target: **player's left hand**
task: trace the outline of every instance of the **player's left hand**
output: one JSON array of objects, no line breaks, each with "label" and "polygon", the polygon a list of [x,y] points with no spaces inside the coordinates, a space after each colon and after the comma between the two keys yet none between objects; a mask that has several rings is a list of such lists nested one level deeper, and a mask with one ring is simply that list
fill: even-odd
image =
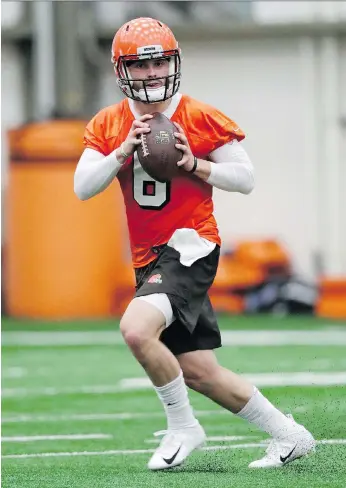
[{"label": "player's left hand", "polygon": [[180,143],[175,144],[176,148],[182,151],[183,155],[182,159],[176,164],[181,167],[188,172],[192,170],[194,165],[194,156],[191,150],[186,136],[182,128],[178,123],[174,122],[174,124],[179,132],[174,132],[175,138],[179,139]]}]

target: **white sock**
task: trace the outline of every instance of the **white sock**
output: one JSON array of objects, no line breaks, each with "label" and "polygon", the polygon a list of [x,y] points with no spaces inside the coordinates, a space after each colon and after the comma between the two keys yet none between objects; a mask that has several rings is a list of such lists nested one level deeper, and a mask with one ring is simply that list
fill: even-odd
[{"label": "white sock", "polygon": [[194,415],[192,408],[189,401],[187,388],[184,381],[182,372],[181,370],[179,376],[166,385],[159,387],[154,386],[157,393],[164,406],[167,417],[167,426],[168,430],[178,429],[182,429],[195,426],[198,422]]},{"label": "white sock", "polygon": [[237,415],[255,425],[261,430],[266,432],[271,436],[278,439],[281,439],[294,432],[297,430],[297,424],[291,419],[287,417],[280,411],[266,398],[262,394],[255,386],[253,395],[248,402]]}]

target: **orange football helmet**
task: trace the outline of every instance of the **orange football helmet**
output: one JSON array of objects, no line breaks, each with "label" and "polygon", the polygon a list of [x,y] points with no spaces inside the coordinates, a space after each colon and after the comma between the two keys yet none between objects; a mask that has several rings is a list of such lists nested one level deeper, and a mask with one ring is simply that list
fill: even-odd
[{"label": "orange football helmet", "polygon": [[[180,83],[181,73],[181,68],[180,49],[176,40],[171,30],[166,25],[159,21],[151,18],[138,18],[124,24],[117,32],[112,43],[112,61],[117,78],[118,85],[127,97],[147,103],[155,103],[169,99],[178,91]],[[147,80],[138,80],[132,78],[127,68],[127,61],[153,59],[156,58],[169,58],[169,72],[168,76],[162,78],[164,81],[164,86],[154,89],[148,90],[146,86]],[[133,86],[133,82],[142,82],[142,89],[135,90]]]}]

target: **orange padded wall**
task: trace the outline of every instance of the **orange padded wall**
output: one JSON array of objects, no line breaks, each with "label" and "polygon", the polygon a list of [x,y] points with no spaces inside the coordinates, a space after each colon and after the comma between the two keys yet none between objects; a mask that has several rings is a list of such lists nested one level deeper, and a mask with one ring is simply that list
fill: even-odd
[{"label": "orange padded wall", "polygon": [[99,317],[110,317],[114,312],[118,281],[125,272],[124,265],[127,248],[127,236],[125,228],[123,202],[120,189],[117,183],[112,184],[106,191],[86,202],[79,201],[73,191],[73,176],[77,162],[83,150],[82,140],[85,121],[52,121],[47,123],[32,124],[10,132],[10,147],[11,159],[5,207],[6,228],[5,233],[5,293],[8,313],[13,316],[52,319]]}]

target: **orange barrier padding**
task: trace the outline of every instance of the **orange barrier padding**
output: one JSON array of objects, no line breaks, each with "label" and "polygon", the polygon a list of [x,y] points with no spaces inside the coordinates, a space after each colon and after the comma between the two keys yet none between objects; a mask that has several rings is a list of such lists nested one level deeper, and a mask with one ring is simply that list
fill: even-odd
[{"label": "orange barrier padding", "polygon": [[339,319],[346,320],[346,297],[327,298],[321,298],[318,302],[316,308],[316,315],[320,317],[325,318]]},{"label": "orange barrier padding", "polygon": [[118,281],[124,272],[125,253],[127,244],[123,199],[117,183],[112,184],[106,191],[86,202],[79,201],[73,190],[73,176],[77,162],[83,150],[82,140],[85,123],[81,121],[53,121],[45,124],[36,124],[10,132],[11,158],[5,208],[6,239],[5,293],[8,313],[12,316],[51,319],[98,317],[108,317],[112,316],[113,298]]},{"label": "orange barrier padding", "polygon": [[111,310],[113,315],[117,316],[121,316],[125,311],[128,305],[134,296],[135,290],[135,274],[131,264],[129,262],[126,266],[125,263],[121,271],[121,275],[117,277],[117,285],[114,291],[112,298],[112,305]]},{"label": "orange barrier padding", "polygon": [[220,258],[218,270],[213,284],[211,289],[214,294],[219,292],[223,293],[228,290],[241,290],[251,288],[259,285],[263,282],[265,275],[263,271],[258,266],[251,264],[246,265],[242,262],[239,262],[231,257],[225,256],[221,256]]},{"label": "orange barrier padding", "polygon": [[278,270],[284,270],[289,271],[290,267],[290,260],[289,256],[283,247],[276,240],[262,240],[260,241],[243,241],[238,244],[235,249],[234,258],[239,261],[254,265],[260,266],[262,269],[266,269],[269,273]]},{"label": "orange barrier padding", "polygon": [[210,300],[215,311],[219,313],[239,314],[244,311],[244,298],[240,296],[229,293],[230,294],[215,294],[212,292],[209,293]]},{"label": "orange barrier padding", "polygon": [[323,293],[343,294],[346,298],[346,277],[334,278],[322,277],[319,281],[319,286],[322,293]]},{"label": "orange barrier padding", "polygon": [[13,162],[24,161],[22,162],[33,161],[45,163],[51,161],[73,161],[77,162],[84,148],[82,141],[85,127],[88,121],[78,120],[54,120],[47,122],[39,122],[26,125],[8,132],[11,161]]},{"label": "orange barrier padding", "polygon": [[320,297],[316,306],[316,315],[325,318],[342,319],[346,319],[346,278],[342,277],[338,278],[334,277],[322,277],[319,282],[320,292]]},{"label": "orange barrier padding", "polygon": [[218,269],[212,289],[213,293],[223,294],[226,290],[231,291],[243,291],[260,285],[267,279],[275,275],[286,276],[290,274],[290,260],[288,255],[278,242],[274,240],[265,240],[261,241],[241,241],[234,247],[232,254],[225,254],[221,255]]}]

